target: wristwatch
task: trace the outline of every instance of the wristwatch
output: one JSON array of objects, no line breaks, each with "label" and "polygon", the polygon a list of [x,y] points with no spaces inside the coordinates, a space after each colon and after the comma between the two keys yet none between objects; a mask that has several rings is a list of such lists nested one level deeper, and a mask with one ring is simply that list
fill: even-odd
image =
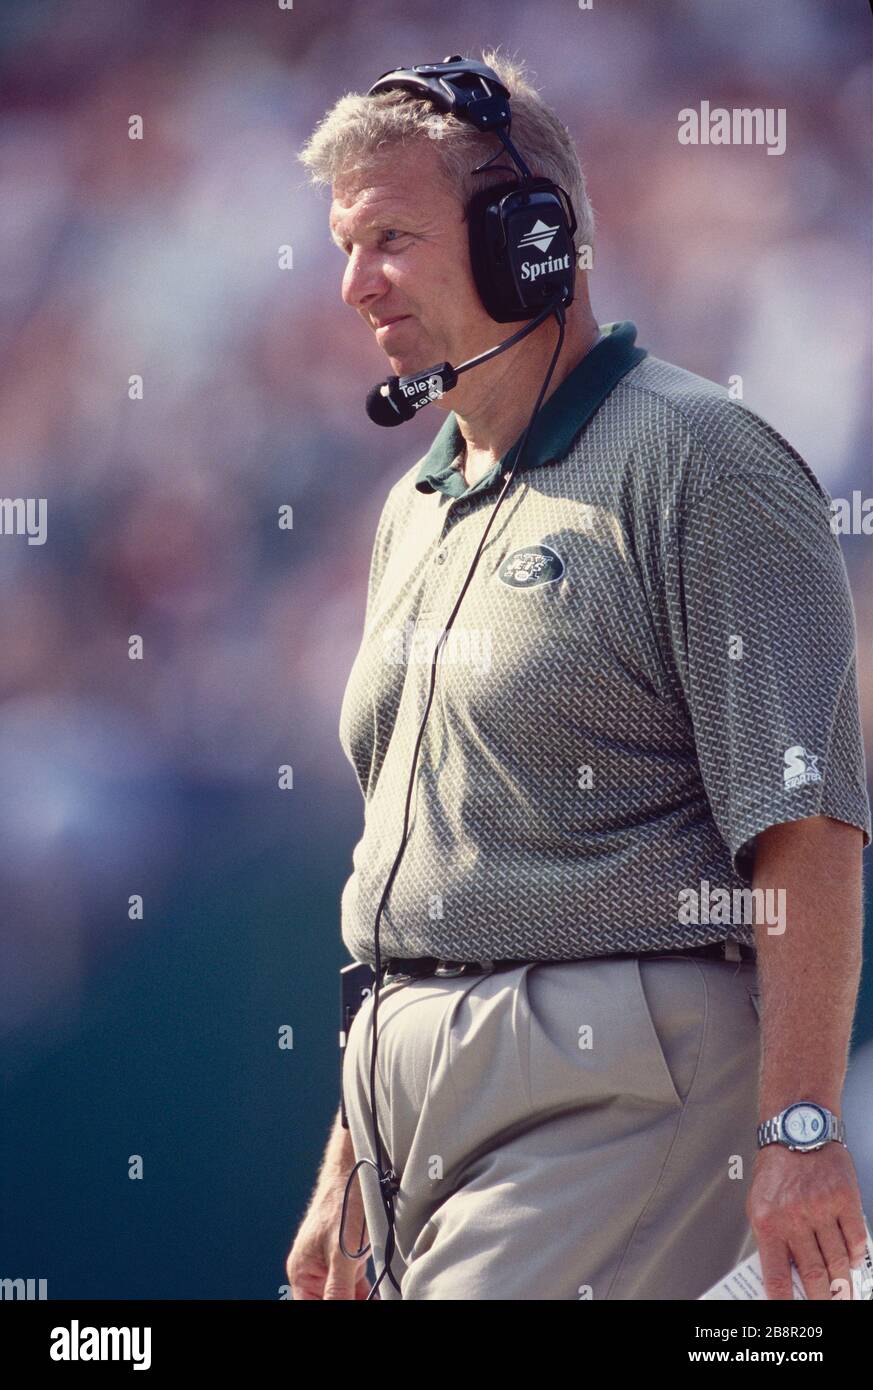
[{"label": "wristwatch", "polygon": [[757,1126],[757,1145],[759,1149],[773,1143],[780,1143],[791,1150],[808,1151],[819,1149],[832,1139],[846,1145],[846,1129],[844,1121],[825,1107],[814,1102],[803,1100],[789,1105],[778,1114]]}]

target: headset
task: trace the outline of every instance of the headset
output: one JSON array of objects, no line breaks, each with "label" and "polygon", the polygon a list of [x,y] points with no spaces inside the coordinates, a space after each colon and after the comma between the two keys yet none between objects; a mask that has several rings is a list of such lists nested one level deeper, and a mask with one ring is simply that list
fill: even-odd
[{"label": "headset", "polygon": [[[477,291],[489,315],[500,324],[528,319],[524,327],[500,344],[455,368],[449,362],[403,377],[392,376],[368,393],[366,410],[373,422],[390,427],[413,417],[421,407],[452,389],[462,373],[503,352],[554,314],[558,327],[557,343],[531,415],[490,515],[463,585],[433,650],[428,696],[418,732],[406,796],[401,843],[385,885],[375,917],[369,1091],[374,1156],[358,1159],[349,1175],[344,1193],[339,1236],[340,1249],[348,1258],[361,1258],[371,1246],[348,1251],[343,1238],[350,1188],[359,1167],[366,1165],[375,1168],[387,1227],[383,1266],[367,1297],[372,1300],[386,1275],[399,1295],[402,1292],[390,1265],[396,1247],[394,1206],[401,1184],[389,1158],[385,1167],[376,1106],[376,1068],[379,989],[383,972],[379,938],[379,922],[405,849],[419,752],[434,694],[438,656],[469,585],[498,510],[510,486],[563,347],[567,307],[573,302],[576,261],[574,234],[578,225],[568,193],[551,180],[533,175],[510,138],[510,93],[490,66],[454,54],[438,63],[396,68],[382,74],[366,93],[371,98],[398,89],[498,138],[519,172],[513,179],[476,191],[467,204],[470,260]],[[477,174],[491,167],[501,149],[471,172]]]}]

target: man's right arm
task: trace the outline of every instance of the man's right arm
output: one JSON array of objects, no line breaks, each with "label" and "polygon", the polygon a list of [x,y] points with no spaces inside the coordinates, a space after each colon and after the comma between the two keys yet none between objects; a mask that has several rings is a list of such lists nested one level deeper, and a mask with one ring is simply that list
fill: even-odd
[{"label": "man's right arm", "polygon": [[[350,1133],[343,1126],[338,1112],[331,1132],[311,1199],[286,1261],[287,1277],[295,1300],[350,1300],[366,1299],[370,1286],[366,1272],[368,1255],[353,1260],[343,1255],[338,1241],[344,1193],[355,1159]],[[347,1248],[357,1249],[368,1243],[359,1182],[357,1174],[351,1184],[343,1238]]]}]

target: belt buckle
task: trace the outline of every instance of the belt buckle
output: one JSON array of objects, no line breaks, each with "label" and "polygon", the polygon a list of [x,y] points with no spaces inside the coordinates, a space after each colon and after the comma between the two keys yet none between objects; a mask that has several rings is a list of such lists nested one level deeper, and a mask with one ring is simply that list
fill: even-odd
[{"label": "belt buckle", "polygon": [[385,963],[380,984],[385,985],[401,982],[409,982],[415,978],[413,972],[406,970],[391,969],[392,958],[389,958]]},{"label": "belt buckle", "polygon": [[414,977],[410,973],[396,972],[392,972],[384,971],[380,985],[385,986],[402,981],[407,982],[411,981]]},{"label": "belt buckle", "polygon": [[460,962],[444,960],[438,960],[434,973],[437,977],[446,978],[460,976],[464,974],[467,969],[468,962]]},{"label": "belt buckle", "polygon": [[486,973],[494,969],[494,960],[482,960],[470,962],[444,961],[440,959],[434,973],[441,978],[449,978],[461,976],[467,973]]}]

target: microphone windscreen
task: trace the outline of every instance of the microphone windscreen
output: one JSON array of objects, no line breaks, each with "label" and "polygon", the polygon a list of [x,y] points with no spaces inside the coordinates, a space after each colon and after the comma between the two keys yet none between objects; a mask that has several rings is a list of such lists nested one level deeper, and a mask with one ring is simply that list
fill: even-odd
[{"label": "microphone windscreen", "polygon": [[[397,425],[413,417],[414,409],[404,400],[398,403],[390,391],[390,383],[383,382],[372,388],[366,397],[366,412],[370,419],[378,425],[389,427]],[[387,385],[389,389],[389,394],[383,394],[383,389]]]}]

